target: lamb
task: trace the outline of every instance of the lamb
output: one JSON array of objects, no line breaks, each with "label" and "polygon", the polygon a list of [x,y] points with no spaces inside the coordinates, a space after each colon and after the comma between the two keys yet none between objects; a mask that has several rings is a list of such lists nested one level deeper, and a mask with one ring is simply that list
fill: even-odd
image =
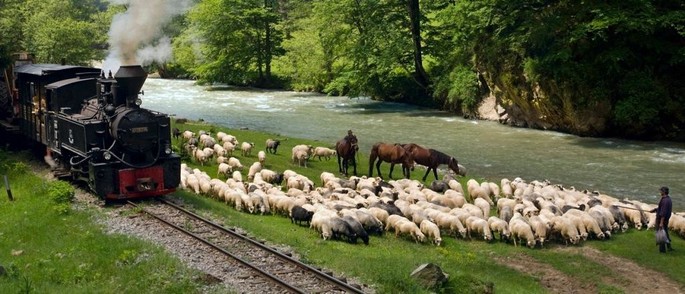
[{"label": "lamb", "polygon": [[442,240],[440,234],[440,230],[438,226],[434,223],[428,220],[423,220],[420,224],[419,226],[422,233],[430,239],[432,239],[433,243],[437,245],[435,246],[440,246]]},{"label": "lamb", "polygon": [[266,149],[265,147],[266,152],[273,153],[271,154],[276,154],[278,146],[280,145],[280,140],[268,139],[266,141]]},{"label": "lamb", "polygon": [[321,157],[323,157],[327,160],[330,160],[331,156],[335,155],[336,151],[332,149],[325,147],[321,147],[319,146],[314,149],[313,153],[313,157],[318,157],[320,162],[321,161]]},{"label": "lamb", "polygon": [[509,224],[505,221],[495,216],[490,216],[487,221],[490,229],[493,234],[495,233],[499,233],[500,235],[500,239],[501,241],[505,241],[509,239],[511,235],[509,229]]},{"label": "lamb", "polygon": [[264,165],[266,157],[265,152],[263,151],[259,151],[257,155],[258,159],[259,162],[263,165]]},{"label": "lamb", "polygon": [[302,206],[296,205],[297,206],[293,206],[289,213],[290,219],[291,219],[291,223],[299,224],[304,221],[306,225],[309,226],[311,221],[314,214],[314,212],[306,210]]},{"label": "lamb", "polygon": [[242,156],[244,156],[245,157],[250,155],[253,147],[254,147],[254,143],[248,142],[244,142],[241,144],[241,148]]}]

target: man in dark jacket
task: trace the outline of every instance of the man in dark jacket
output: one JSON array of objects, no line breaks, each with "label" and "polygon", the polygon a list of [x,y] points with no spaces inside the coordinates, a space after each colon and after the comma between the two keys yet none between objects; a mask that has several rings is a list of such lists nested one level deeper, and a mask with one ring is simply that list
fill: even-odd
[{"label": "man in dark jacket", "polygon": [[672,214],[672,203],[671,199],[669,195],[669,188],[664,186],[659,189],[661,196],[661,198],[657,208],[650,212],[656,212],[656,229],[658,230],[663,228],[666,234],[668,241],[666,244],[659,244],[659,249],[662,253],[666,252],[666,246],[669,250],[673,250],[671,245],[671,241],[670,237],[668,233],[668,226],[671,214]]}]

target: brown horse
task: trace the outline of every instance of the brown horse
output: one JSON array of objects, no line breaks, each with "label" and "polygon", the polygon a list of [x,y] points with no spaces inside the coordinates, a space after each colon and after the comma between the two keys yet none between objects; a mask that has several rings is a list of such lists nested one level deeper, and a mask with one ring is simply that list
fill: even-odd
[{"label": "brown horse", "polygon": [[380,166],[383,161],[391,163],[389,176],[392,180],[392,175],[394,164],[402,164],[403,177],[410,178],[410,170],[413,169],[414,161],[412,158],[411,153],[408,152],[399,144],[376,143],[372,148],[369,160],[369,177],[373,177],[373,165],[376,164],[376,168],[379,176],[382,178],[380,170]]},{"label": "brown horse", "polygon": [[339,172],[347,176],[348,174],[348,168],[351,163],[353,170],[355,176],[357,175],[355,155],[359,148],[358,143],[356,136],[349,136],[344,139],[338,141],[335,146],[336,150],[339,168]]},{"label": "brown horse", "polygon": [[427,149],[413,143],[408,144],[404,144],[403,148],[411,154],[414,161],[418,164],[426,166],[427,168],[426,172],[422,179],[424,182],[432,169],[436,180],[438,179],[437,172],[437,167],[442,164],[446,164],[453,171],[457,174],[464,176],[465,172],[460,171],[458,161],[453,157],[434,149]]}]

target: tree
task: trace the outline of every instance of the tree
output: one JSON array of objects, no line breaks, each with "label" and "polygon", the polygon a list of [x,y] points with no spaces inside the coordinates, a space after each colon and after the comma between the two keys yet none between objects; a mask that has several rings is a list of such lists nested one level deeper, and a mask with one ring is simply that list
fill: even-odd
[{"label": "tree", "polygon": [[191,11],[189,18],[191,27],[185,33],[196,34],[203,44],[202,51],[203,58],[208,62],[199,65],[192,70],[201,81],[210,82],[216,81],[242,85],[252,84],[261,85],[268,85],[273,82],[271,74],[271,64],[273,56],[282,54],[281,49],[282,33],[275,28],[280,19],[276,13],[276,2],[270,1],[232,0],[208,0],[200,3]]}]

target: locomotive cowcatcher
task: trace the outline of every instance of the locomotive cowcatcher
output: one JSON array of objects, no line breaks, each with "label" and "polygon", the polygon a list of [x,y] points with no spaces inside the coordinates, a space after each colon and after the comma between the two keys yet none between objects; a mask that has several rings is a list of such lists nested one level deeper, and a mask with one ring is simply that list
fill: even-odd
[{"label": "locomotive cowcatcher", "polygon": [[175,191],[180,181],[180,157],[171,150],[170,119],[168,115],[140,107],[140,91],[147,77],[145,70],[139,65],[121,66],[113,77],[96,68],[49,64],[24,64],[15,68],[15,117],[13,121],[22,135],[45,147],[46,159],[57,176],[85,181],[93,192],[105,200],[128,199],[162,195]]}]

